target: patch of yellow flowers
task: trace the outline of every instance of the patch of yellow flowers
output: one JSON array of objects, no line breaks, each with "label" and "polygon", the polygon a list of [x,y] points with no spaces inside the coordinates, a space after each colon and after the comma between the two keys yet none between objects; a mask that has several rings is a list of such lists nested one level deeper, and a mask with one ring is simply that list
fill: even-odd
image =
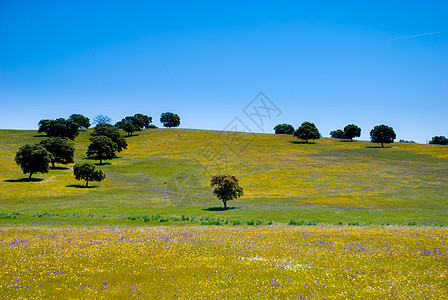
[{"label": "patch of yellow flowers", "polygon": [[149,299],[163,298],[200,299],[233,299],[255,298],[278,299],[361,299],[391,298],[396,299],[442,299],[448,296],[448,229],[439,228],[316,226],[278,226],[234,227],[205,226],[201,227],[62,227],[4,227],[0,229],[0,298],[21,299],[38,298],[53,298],[76,299],[105,298],[124,299],[136,296]]}]

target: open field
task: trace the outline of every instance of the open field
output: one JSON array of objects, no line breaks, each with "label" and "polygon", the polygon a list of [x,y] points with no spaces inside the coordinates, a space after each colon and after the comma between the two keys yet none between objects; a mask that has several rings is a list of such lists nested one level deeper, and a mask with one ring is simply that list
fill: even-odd
[{"label": "open field", "polygon": [[[448,147],[432,145],[394,144],[390,148],[380,149],[368,142],[358,141],[351,143],[327,138],[307,145],[285,135],[230,133],[181,129],[144,130],[127,139],[129,147],[116,158],[99,167],[106,173],[106,180],[86,188],[74,179],[72,166],[54,168],[47,174],[37,174],[31,183],[14,162],[15,151],[25,143],[34,143],[46,138],[33,131],[0,130],[0,254],[2,258],[0,292],[1,298],[128,298],[137,296],[151,299],[158,298],[209,299],[260,298],[297,299],[346,298],[441,299],[448,295],[448,230],[444,227],[448,222]],[[208,185],[211,175],[225,173],[236,175],[245,191],[245,197],[229,203],[231,209],[221,210],[222,203],[214,198]],[[75,140],[76,162],[85,161],[90,129],[86,130]]]},{"label": "open field", "polygon": [[421,227],[373,226],[354,227],[342,226],[313,226],[293,227],[284,226],[234,227],[230,226],[140,227],[3,227],[0,233],[0,253],[2,260],[0,271],[0,296],[14,299],[37,298],[103,298],[123,299],[138,296],[148,299],[164,298],[175,299],[233,299],[240,298],[293,299],[342,299],[347,298],[362,299],[445,299],[448,292],[448,229]]},{"label": "open field", "polygon": [[[157,129],[143,131],[127,139],[129,147],[120,154],[121,158],[115,159],[100,167],[106,174],[106,180],[89,188],[82,188],[83,182],[75,181],[71,167],[52,170],[47,174],[34,174],[35,182],[21,182],[26,177],[14,161],[15,151],[25,143],[34,143],[46,138],[35,131],[0,130],[0,224],[46,224],[137,225],[175,224],[190,225],[204,223],[258,224],[300,222],[304,223],[353,224],[448,225],[448,146],[393,143],[391,148],[372,148],[378,145],[363,141],[347,142],[325,138],[310,144],[303,144],[291,136],[264,134],[251,134],[181,129]],[[212,195],[208,182],[211,176],[218,173],[236,174],[245,192],[244,197],[228,204],[235,209],[220,211],[215,209],[223,204]],[[75,141],[76,153],[75,162],[85,161],[90,130],[85,130]]]}]

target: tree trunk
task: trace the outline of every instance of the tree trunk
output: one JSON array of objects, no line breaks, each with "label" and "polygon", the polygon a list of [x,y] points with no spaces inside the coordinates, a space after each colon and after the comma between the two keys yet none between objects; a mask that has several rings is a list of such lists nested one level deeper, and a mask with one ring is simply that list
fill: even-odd
[{"label": "tree trunk", "polygon": [[226,210],[227,207],[226,202],[227,201],[223,200],[224,207]]},{"label": "tree trunk", "polygon": [[100,166],[102,163],[102,158],[100,158]]},{"label": "tree trunk", "polygon": [[51,161],[53,169],[54,167],[55,169],[55,162],[53,161]]},{"label": "tree trunk", "polygon": [[86,187],[88,187],[88,180],[86,180]]},{"label": "tree trunk", "polygon": [[381,145],[383,149],[384,147],[383,143],[382,142]]},{"label": "tree trunk", "polygon": [[31,179],[31,177],[33,173],[34,172],[30,172],[29,179]]}]

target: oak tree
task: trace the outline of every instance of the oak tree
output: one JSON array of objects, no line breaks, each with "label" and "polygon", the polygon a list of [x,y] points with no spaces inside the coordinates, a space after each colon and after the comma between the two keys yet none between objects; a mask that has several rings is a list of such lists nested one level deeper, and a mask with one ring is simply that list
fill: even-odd
[{"label": "oak tree", "polygon": [[69,143],[65,138],[56,137],[58,138],[49,138],[41,141],[39,144],[43,147],[49,152],[50,156],[51,163],[53,168],[55,167],[55,163],[59,163],[64,164],[73,163],[75,149],[72,143]]},{"label": "oak tree", "polygon": [[395,132],[394,132],[393,128],[385,125],[376,125],[370,132],[371,142],[374,143],[381,143],[382,148],[384,148],[384,143],[393,143],[396,136]]},{"label": "oak tree", "polygon": [[98,169],[91,163],[87,163],[79,164],[79,163],[74,166],[73,171],[74,169],[74,175],[76,180],[84,180],[86,183],[86,187],[88,187],[88,183],[91,181],[95,181],[99,182],[103,180],[104,180],[105,176],[104,172],[102,170]]},{"label": "oak tree", "polygon": [[219,199],[223,202],[225,210],[227,207],[227,201],[235,199],[244,195],[243,188],[239,184],[239,180],[235,176],[231,175],[227,175],[219,174],[221,175],[216,175],[212,177],[210,183],[211,187],[215,187],[212,193]]},{"label": "oak tree", "polygon": [[32,145],[31,144],[27,144],[21,147],[20,147],[15,157],[15,161],[21,168],[24,174],[29,173],[29,179],[31,179],[32,174],[39,172],[42,173],[48,173],[49,170],[50,156],[48,152],[45,148],[40,145],[36,144]]},{"label": "oak tree", "polygon": [[314,123],[307,122],[303,122],[299,128],[294,132],[294,136],[300,139],[305,140],[307,144],[309,139],[319,139],[321,136],[319,132]]}]

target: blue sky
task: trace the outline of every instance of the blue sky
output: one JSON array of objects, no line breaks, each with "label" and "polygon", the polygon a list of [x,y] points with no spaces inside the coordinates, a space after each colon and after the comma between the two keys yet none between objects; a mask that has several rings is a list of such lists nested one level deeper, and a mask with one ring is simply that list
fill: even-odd
[{"label": "blue sky", "polygon": [[[296,127],[304,121],[314,122],[324,137],[331,131],[353,122],[362,128],[362,139],[368,140],[370,129],[379,124],[391,125],[400,138],[424,143],[435,135],[448,136],[448,32],[448,1],[256,1],[252,2],[230,1],[221,2],[205,1],[172,2],[130,1],[14,1],[0,0],[0,128],[35,129],[40,119],[65,117],[78,112],[92,118],[99,114],[109,115],[115,122],[128,115],[142,113],[152,116],[157,126],[161,112],[171,111],[180,115],[182,128],[223,129],[237,116],[254,132],[273,132],[272,127],[279,123],[289,123]],[[282,111],[265,122],[261,129],[252,124],[242,111],[261,90]]]}]

